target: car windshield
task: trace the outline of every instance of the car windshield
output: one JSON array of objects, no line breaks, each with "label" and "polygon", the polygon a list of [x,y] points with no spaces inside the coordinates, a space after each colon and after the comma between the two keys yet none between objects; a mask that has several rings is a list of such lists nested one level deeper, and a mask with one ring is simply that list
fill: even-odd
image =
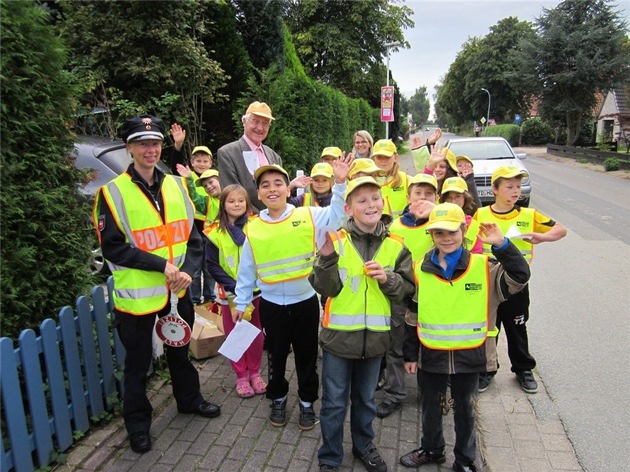
[{"label": "car windshield", "polygon": [[492,141],[470,140],[472,141],[451,142],[448,147],[456,155],[465,155],[474,160],[491,159],[513,159],[514,155],[507,142],[501,140],[497,141]]}]

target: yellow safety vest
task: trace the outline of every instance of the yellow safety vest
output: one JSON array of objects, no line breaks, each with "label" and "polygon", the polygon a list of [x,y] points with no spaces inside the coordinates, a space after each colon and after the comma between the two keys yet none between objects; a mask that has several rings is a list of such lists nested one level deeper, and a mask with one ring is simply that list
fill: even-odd
[{"label": "yellow safety vest", "polygon": [[432,273],[422,272],[421,261],[414,264],[414,271],[418,288],[418,315],[417,332],[420,342],[427,348],[438,350],[460,350],[477,348],[483,344],[488,336],[493,336],[489,332],[489,297],[490,289],[488,256],[471,253],[469,265],[465,272],[457,279],[445,280]]},{"label": "yellow safety vest", "polygon": [[[179,267],[184,263],[189,235],[194,221],[194,208],[184,181],[169,175],[165,176],[161,188],[164,209],[165,221],[146,195],[131,179],[130,174],[124,173],[111,181],[100,189],[94,204],[94,221],[98,232],[97,212],[100,198],[105,200],[118,227],[125,236],[126,242],[139,249],[161,257]],[[113,298],[116,309],[135,315],[143,315],[161,310],[169,302],[169,291],[165,274],[159,272],[136,269],[117,265],[107,261],[114,278],[114,289]],[[185,289],[179,293],[180,298],[184,295]]]},{"label": "yellow safety vest", "polygon": [[[389,299],[381,290],[378,282],[364,274],[364,261],[352,242],[350,234],[343,230],[339,232],[340,241],[334,241],[336,252],[343,253],[338,262],[338,270],[343,289],[338,295],[328,300],[324,312],[323,327],[333,330],[342,331],[357,331],[366,329],[372,331],[390,331],[391,306]],[[399,256],[404,246],[398,238],[389,236],[383,240],[373,259],[381,264],[385,271],[392,271]],[[339,243],[343,249],[339,251]]]},{"label": "yellow safety vest", "polygon": [[409,176],[404,172],[400,171],[398,172],[401,182],[398,187],[392,187],[392,181],[381,186],[381,190],[385,204],[384,206],[383,213],[391,215],[394,218],[399,217],[402,213],[407,204],[407,192]]},{"label": "yellow safety vest", "polygon": [[213,244],[218,248],[219,258],[219,263],[221,267],[232,279],[236,280],[238,266],[240,261],[241,247],[235,244],[228,230],[219,230],[219,223],[214,223],[205,229],[204,233]]},{"label": "yellow safety vest", "polygon": [[247,225],[246,232],[252,251],[258,278],[264,282],[270,284],[308,277],[312,271],[315,257],[315,228],[310,209],[306,207],[299,207],[292,210],[286,218],[280,221],[269,222],[257,217]]},{"label": "yellow safety vest", "polygon": [[213,224],[215,221],[219,212],[220,202],[220,198],[209,196],[206,203],[207,210],[204,216],[204,228],[206,228]]},{"label": "yellow safety vest", "polygon": [[472,250],[474,245],[477,240],[480,229],[480,222],[474,219],[471,219],[466,231],[465,235],[466,247],[468,250]]},{"label": "yellow safety vest", "polygon": [[303,206],[311,206],[318,207],[320,206],[316,198],[312,198],[312,194],[310,193],[304,193],[304,197]]},{"label": "yellow safety vest", "polygon": [[[198,194],[204,197],[209,197],[209,195],[203,187],[198,187],[197,188],[196,183],[199,178],[199,175],[194,171],[193,170],[191,174],[195,183],[195,189]],[[208,220],[207,216],[200,212],[195,209],[195,219],[201,221],[206,221]]]},{"label": "yellow safety vest", "polygon": [[[515,213],[514,217],[506,220],[498,217],[492,211],[490,206],[482,207],[477,210],[476,219],[480,222],[492,222],[497,224],[505,236],[509,229],[514,226],[522,233],[529,233],[534,231],[535,217],[535,210],[530,208],[520,208],[520,211]],[[533,245],[526,240],[519,238],[512,238],[511,240],[520,251],[530,265],[533,258]],[[483,243],[483,254],[492,255],[491,245]]]},{"label": "yellow safety vest", "polygon": [[433,242],[431,237],[425,229],[428,224],[428,222],[420,226],[412,227],[404,225],[399,218],[393,221],[389,228],[390,233],[401,237],[405,246],[411,253],[413,261],[417,260],[422,261],[425,255],[433,246]]}]

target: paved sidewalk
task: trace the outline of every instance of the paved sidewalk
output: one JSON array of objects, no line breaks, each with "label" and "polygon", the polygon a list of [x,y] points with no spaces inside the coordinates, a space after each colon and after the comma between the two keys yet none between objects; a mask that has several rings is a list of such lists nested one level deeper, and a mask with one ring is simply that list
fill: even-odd
[{"label": "paved sidewalk", "polygon": [[[308,432],[299,432],[297,425],[299,411],[292,354],[287,365],[290,387],[288,406],[290,417],[285,428],[275,428],[268,422],[269,402],[263,395],[241,400],[234,390],[235,377],[226,358],[218,356],[198,363],[203,393],[206,399],[221,405],[223,413],[218,418],[210,419],[178,414],[171,396],[171,386],[161,379],[151,384],[151,400],[155,410],[152,428],[153,449],[142,456],[129,450],[126,431],[119,417],[103,429],[95,429],[69,453],[67,464],[54,470],[63,471],[149,471],[153,472],[182,471],[261,472],[292,471],[301,472],[318,470],[316,453],[320,443],[319,426]],[[478,397],[478,465],[483,465],[482,470],[496,472],[543,471],[583,471],[541,379],[538,392],[532,395],[524,393],[509,370],[505,343],[502,335],[499,349],[502,367],[487,391]],[[409,470],[397,463],[400,456],[419,446],[421,432],[419,407],[415,376],[407,376],[407,397],[401,410],[397,410],[389,418],[375,420],[376,444],[391,471]],[[424,466],[420,471],[433,472],[451,470],[454,443],[453,416],[451,411],[444,419],[447,462],[441,466],[434,465]],[[341,471],[365,471],[360,462],[353,458],[349,438],[349,424],[346,418],[345,450],[346,454]],[[383,394],[377,391],[377,401]]]}]

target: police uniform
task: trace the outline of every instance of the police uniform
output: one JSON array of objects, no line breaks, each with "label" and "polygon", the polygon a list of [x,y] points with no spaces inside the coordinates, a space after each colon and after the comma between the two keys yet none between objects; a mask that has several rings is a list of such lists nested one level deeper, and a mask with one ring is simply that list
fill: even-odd
[{"label": "police uniform", "polygon": [[[133,450],[144,453],[151,448],[149,435],[152,407],[146,395],[146,378],[152,358],[152,342],[155,320],[170,313],[169,291],[164,273],[167,262],[177,265],[182,272],[192,275],[202,256],[202,238],[193,226],[194,211],[183,180],[166,175],[154,168],[153,183],[149,184],[131,164],[126,172],[99,189],[94,204],[93,216],[103,253],[114,277],[114,323],[125,349],[123,414]],[[207,417],[216,416],[221,412],[218,407],[205,402],[201,394],[198,373],[188,358],[188,347],[166,347],[166,357],[171,375],[174,395],[179,412],[196,413]],[[121,134],[126,143],[147,140],[163,140],[165,129],[163,121],[147,114],[126,121]],[[194,313],[190,297],[183,291],[179,294],[178,313],[191,327],[194,321]],[[138,434],[145,436],[138,442]]]}]

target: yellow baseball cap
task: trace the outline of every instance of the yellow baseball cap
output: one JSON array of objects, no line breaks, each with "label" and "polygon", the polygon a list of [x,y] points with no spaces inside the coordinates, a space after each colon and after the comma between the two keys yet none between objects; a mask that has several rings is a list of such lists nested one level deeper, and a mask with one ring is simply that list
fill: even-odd
[{"label": "yellow baseball cap", "polygon": [[374,145],[372,154],[373,156],[380,155],[384,156],[389,157],[393,156],[397,151],[396,145],[390,140],[386,139],[382,139],[377,141]]},{"label": "yellow baseball cap", "polygon": [[455,155],[450,149],[446,149],[445,156],[446,161],[451,169],[455,171],[456,172],[458,172],[457,166],[456,164],[457,160]]},{"label": "yellow baseball cap", "polygon": [[271,108],[264,102],[254,101],[256,102],[251,103],[247,109],[245,114],[252,114],[266,118],[272,120],[276,120],[273,118]]},{"label": "yellow baseball cap", "polygon": [[450,231],[457,231],[466,221],[465,215],[462,209],[458,205],[451,203],[443,203],[438,205],[437,205],[431,210],[426,230],[439,229]]},{"label": "yellow baseball cap", "polygon": [[262,174],[268,171],[273,171],[278,172],[286,176],[287,182],[291,180],[286,170],[277,164],[272,165],[265,165],[260,167],[256,170],[254,174],[254,178],[257,184]]},{"label": "yellow baseball cap", "polygon": [[197,146],[193,149],[192,154],[193,155],[194,155],[199,152],[207,154],[211,157],[212,157],[212,153],[208,147],[204,146]]},{"label": "yellow baseball cap", "polygon": [[362,173],[371,174],[381,172],[381,170],[375,163],[372,159],[368,158],[357,158],[352,163],[348,173],[348,178],[351,179],[358,173]]},{"label": "yellow baseball cap", "polygon": [[492,174],[491,181],[491,185],[494,185],[495,181],[500,178],[504,178],[507,179],[519,176],[526,177],[529,175],[525,170],[520,168],[516,166],[499,166]]},{"label": "yellow baseball cap", "polygon": [[219,172],[215,169],[209,169],[205,171],[204,171],[196,182],[195,185],[199,187],[203,187],[203,181],[208,178],[214,177],[218,178],[219,174]]},{"label": "yellow baseball cap", "polygon": [[380,186],[373,177],[367,176],[359,177],[355,179],[350,181],[348,185],[344,194],[344,200],[348,201],[347,200],[350,194],[355,190],[361,186],[366,185],[372,185],[378,187],[380,190]]},{"label": "yellow baseball cap", "polygon": [[464,160],[468,162],[473,166],[474,166],[473,162],[468,156],[464,155],[460,155],[456,157],[456,162],[459,162],[460,160]]},{"label": "yellow baseball cap", "polygon": [[438,188],[438,184],[436,179],[433,175],[421,173],[419,173],[409,180],[408,186],[410,187],[413,185],[422,184],[426,184],[431,185],[437,192]]},{"label": "yellow baseball cap", "polygon": [[442,190],[441,194],[445,194],[448,192],[464,193],[464,192],[468,191],[468,186],[464,179],[460,177],[450,177],[445,180],[443,184]]},{"label": "yellow baseball cap", "polygon": [[332,147],[328,147],[324,148],[321,154],[321,157],[328,156],[332,156],[336,158],[336,159],[340,158],[342,154],[342,150],[338,147],[330,146]]},{"label": "yellow baseball cap", "polygon": [[326,163],[316,163],[310,172],[310,177],[321,176],[328,178],[334,178],[334,172],[333,168],[330,164]]}]

